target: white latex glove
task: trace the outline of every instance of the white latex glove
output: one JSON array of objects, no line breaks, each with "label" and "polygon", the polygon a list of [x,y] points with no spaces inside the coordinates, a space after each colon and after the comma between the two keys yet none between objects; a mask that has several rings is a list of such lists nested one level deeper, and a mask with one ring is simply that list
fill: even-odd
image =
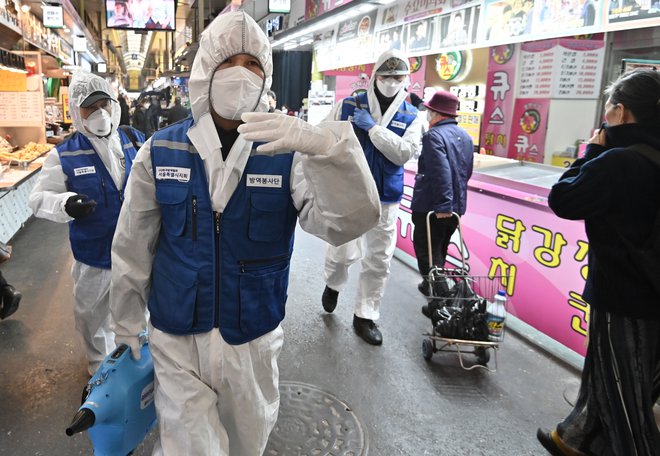
[{"label": "white latex glove", "polygon": [[133,359],[137,361],[141,359],[141,350],[143,343],[143,339],[138,336],[125,336],[116,334],[115,337],[115,344],[118,346],[122,344],[127,344],[130,348]]},{"label": "white latex glove", "polygon": [[325,155],[337,142],[337,138],[329,131],[312,125],[296,117],[275,113],[245,113],[240,117],[245,123],[238,127],[238,132],[242,134],[246,140],[256,142],[266,142],[255,149],[260,153],[271,154],[282,152],[296,151],[310,155]]}]

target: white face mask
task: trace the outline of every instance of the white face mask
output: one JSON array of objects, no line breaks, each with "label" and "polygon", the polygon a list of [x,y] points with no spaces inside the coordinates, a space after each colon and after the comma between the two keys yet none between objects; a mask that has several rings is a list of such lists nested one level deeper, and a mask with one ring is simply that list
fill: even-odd
[{"label": "white face mask", "polygon": [[378,88],[382,95],[389,98],[395,96],[401,89],[403,85],[403,81],[399,81],[395,79],[391,78],[387,78],[383,80],[377,80],[376,83]]},{"label": "white face mask", "polygon": [[[214,74],[211,86],[211,103],[214,110],[218,115],[226,119],[235,120],[239,120],[242,114],[246,112],[259,111],[267,111],[267,98],[261,96],[264,82],[262,78],[256,74],[242,66],[236,66],[219,70]],[[266,109],[264,110],[262,105],[265,99],[266,105]]]},{"label": "white face mask", "polygon": [[112,126],[112,121],[111,116],[105,109],[101,108],[95,111],[85,119],[83,119],[83,124],[87,130],[97,136],[102,137],[106,136],[110,133]]}]

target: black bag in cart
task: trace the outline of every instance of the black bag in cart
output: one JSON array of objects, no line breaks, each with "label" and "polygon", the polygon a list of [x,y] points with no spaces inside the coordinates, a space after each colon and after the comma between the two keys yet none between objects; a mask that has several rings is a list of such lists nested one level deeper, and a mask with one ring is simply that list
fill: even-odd
[{"label": "black bag in cart", "polygon": [[[630,260],[639,273],[652,287],[655,292],[660,296],[660,208],[655,217],[654,224],[650,236],[641,247],[634,245],[631,241],[620,235],[619,236],[626,248],[630,254]],[[660,169],[660,151],[643,144],[638,144],[628,147],[628,149],[639,153],[647,158]]]}]

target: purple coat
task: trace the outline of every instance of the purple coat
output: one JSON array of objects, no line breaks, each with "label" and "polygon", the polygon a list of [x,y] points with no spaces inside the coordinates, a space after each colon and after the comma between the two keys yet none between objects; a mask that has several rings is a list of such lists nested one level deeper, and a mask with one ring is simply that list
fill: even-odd
[{"label": "purple coat", "polygon": [[418,161],[418,173],[415,179],[415,185],[410,209],[415,212],[427,212],[431,211],[441,213],[455,212],[462,216],[466,211],[467,183],[473,171],[473,144],[472,140],[466,131],[457,125],[456,119],[447,119],[433,125],[423,137],[422,144],[422,151]]}]

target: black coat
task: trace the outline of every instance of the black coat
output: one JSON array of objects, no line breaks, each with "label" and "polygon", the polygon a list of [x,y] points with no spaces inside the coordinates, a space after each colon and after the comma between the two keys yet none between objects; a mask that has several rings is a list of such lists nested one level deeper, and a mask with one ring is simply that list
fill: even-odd
[{"label": "black coat", "polygon": [[175,105],[169,109],[168,116],[168,124],[171,124],[188,117],[189,113],[183,106],[179,104],[180,105]]},{"label": "black coat", "polygon": [[589,246],[589,268],[583,298],[595,308],[626,317],[639,318],[660,318],[660,298],[635,269],[628,252],[621,239],[621,235],[639,246],[650,237],[654,220],[660,208],[660,169],[642,155],[625,148],[635,144],[646,144],[660,151],[660,134],[657,127],[644,127],[638,124],[627,124],[607,128],[607,147],[589,144],[584,158],[576,160],[552,188],[548,198],[549,207],[560,217],[573,220],[584,220]]}]

